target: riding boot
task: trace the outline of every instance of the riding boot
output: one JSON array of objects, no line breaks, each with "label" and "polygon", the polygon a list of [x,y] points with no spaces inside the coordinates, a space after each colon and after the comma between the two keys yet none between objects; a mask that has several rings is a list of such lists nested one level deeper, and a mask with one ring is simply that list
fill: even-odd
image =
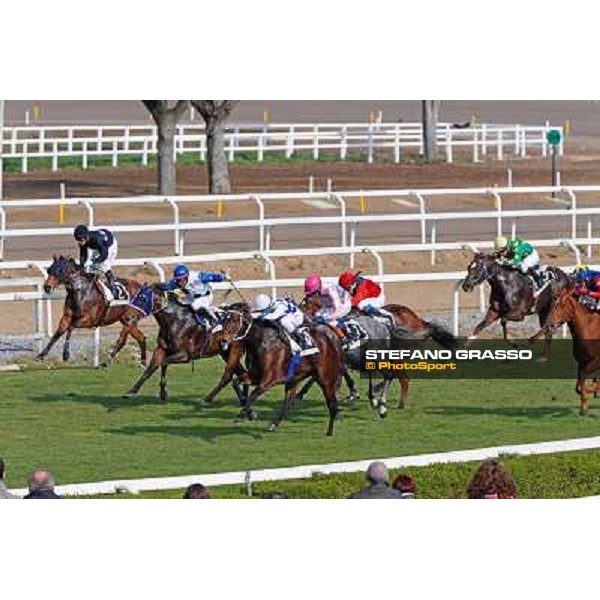
[{"label": "riding boot", "polygon": [[318,353],[319,351],[307,327],[300,327],[294,332],[294,336],[296,340],[299,344],[301,348],[300,356],[306,356]]},{"label": "riding boot", "polygon": [[114,276],[111,270],[109,270],[105,272],[106,283],[113,296],[116,299],[118,295],[116,288]]}]

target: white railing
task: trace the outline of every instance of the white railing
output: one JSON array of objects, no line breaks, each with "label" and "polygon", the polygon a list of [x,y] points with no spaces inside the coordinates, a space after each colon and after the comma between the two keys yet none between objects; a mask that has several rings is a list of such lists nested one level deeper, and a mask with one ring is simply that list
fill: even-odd
[{"label": "white railing", "polygon": [[[445,189],[347,191],[315,193],[282,193],[217,196],[195,196],[63,199],[0,201],[0,259],[4,259],[7,240],[14,238],[28,238],[56,236],[72,237],[72,228],[66,227],[8,228],[8,217],[11,210],[79,206],[85,208],[89,227],[106,226],[116,233],[130,234],[173,232],[173,253],[181,256],[185,255],[185,236],[187,232],[213,230],[256,229],[256,241],[250,252],[272,251],[273,232],[280,226],[301,227],[323,225],[339,228],[339,249],[351,249],[359,245],[359,225],[364,224],[414,222],[419,228],[416,232],[421,244],[405,244],[405,251],[422,251],[425,244],[430,244],[431,262],[435,264],[437,249],[459,249],[465,242],[438,244],[437,226],[439,222],[485,220],[496,222],[496,234],[509,233],[514,237],[517,232],[517,223],[522,223],[524,219],[555,217],[568,218],[570,223],[570,239],[577,239],[580,222],[584,219],[587,235],[587,253],[590,257],[594,243],[592,217],[600,215],[600,207],[578,207],[578,194],[600,193],[600,185],[558,186],[546,186]],[[168,205],[173,215],[169,222],[140,224],[96,223],[95,207],[112,205],[153,205]],[[226,204],[244,202],[254,205],[257,213],[256,218],[248,219],[180,222],[180,206],[188,204]],[[329,203],[338,214],[331,216],[267,217],[266,210],[270,203],[283,202],[296,204],[319,199]],[[494,210],[440,212],[428,212],[427,200],[445,196],[459,198],[478,196],[488,202]],[[515,196],[557,199],[565,208],[523,209],[504,210],[503,200]],[[402,200],[413,212],[377,214],[367,214],[370,205],[385,199]],[[366,214],[349,214],[348,203],[359,200],[360,211]]]},{"label": "white railing", "polygon": [[[315,476],[342,473],[365,472],[372,460],[382,460],[390,470],[411,467],[422,467],[430,465],[479,461],[506,456],[533,456],[576,451],[593,450],[600,448],[600,437],[590,437],[534,443],[509,445],[408,456],[383,458],[375,457],[365,460],[315,465],[306,465],[247,471],[191,475],[131,480],[119,480],[61,485],[55,489],[58,494],[66,496],[76,496],[127,493],[137,494],[141,492],[164,490],[183,489],[192,484],[197,483],[212,487],[224,485],[246,485],[248,490],[253,483],[311,478]],[[24,488],[10,490],[14,495],[23,496],[29,491]]]},{"label": "white railing", "polygon": [[[315,124],[273,124],[261,126],[230,126],[226,129],[225,143],[228,160],[232,161],[241,153],[254,155],[257,161],[263,161],[266,153],[280,153],[289,158],[298,153],[309,153],[315,161],[325,152],[333,152],[342,160],[347,159],[349,154],[357,152],[363,153],[368,163],[373,162],[376,152],[387,151],[395,163],[400,162],[402,152],[410,148],[423,153],[422,123],[319,123]],[[59,170],[59,159],[68,157],[80,160],[83,169],[87,168],[90,157],[109,157],[113,166],[118,166],[120,159],[125,156],[137,157],[142,165],[147,165],[150,156],[156,155],[157,134],[154,126],[100,126],[32,126],[4,128],[3,153],[5,159],[18,159],[23,173],[29,171],[29,160],[43,158],[52,160],[52,170]],[[563,130],[548,123],[538,126],[483,124],[459,129],[449,123],[439,123],[437,130],[437,144],[447,162],[453,162],[455,151],[462,149],[469,151],[474,162],[493,156],[500,160],[506,155],[525,157],[531,150],[547,157],[549,150],[545,135],[551,129]],[[206,157],[206,138],[203,125],[178,125],[175,139],[174,158],[186,154],[193,154],[203,161]],[[558,152],[563,153],[562,141]]]}]

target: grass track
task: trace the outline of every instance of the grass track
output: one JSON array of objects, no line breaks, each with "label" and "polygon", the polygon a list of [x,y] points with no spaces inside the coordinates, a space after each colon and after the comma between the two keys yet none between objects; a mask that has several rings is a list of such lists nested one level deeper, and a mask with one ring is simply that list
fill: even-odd
[{"label": "grass track", "polygon": [[[152,378],[135,401],[122,400],[121,395],[141,373],[137,367],[117,365],[104,372],[81,368],[42,369],[0,374],[0,454],[10,466],[9,485],[21,488],[27,472],[37,466],[48,466],[61,484],[120,478],[181,475],[362,459],[600,435],[600,412],[593,407],[588,418],[578,417],[578,400],[573,390],[573,381],[472,381],[468,382],[412,381],[408,407],[403,413],[392,409],[384,422],[375,417],[363,399],[357,409],[344,411],[345,419],[338,423],[334,439],[325,437],[326,408],[318,390],[313,392],[276,434],[267,433],[266,425],[281,396],[281,387],[258,402],[259,421],[237,426],[232,421],[238,410],[232,391],[224,391],[213,408],[198,410],[197,399],[209,389],[222,369],[218,360],[197,363],[193,374],[190,365],[169,368],[170,404],[162,405],[157,398],[157,378]],[[394,386],[390,407],[396,402]]]}]

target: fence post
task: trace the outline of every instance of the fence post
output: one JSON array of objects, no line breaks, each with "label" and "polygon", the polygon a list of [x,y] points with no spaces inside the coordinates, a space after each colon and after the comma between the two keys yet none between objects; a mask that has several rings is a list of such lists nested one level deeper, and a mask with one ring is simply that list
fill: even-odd
[{"label": "fence post", "polygon": [[341,133],[340,154],[340,158],[341,160],[345,160],[347,156],[347,125],[343,125],[342,128]]},{"label": "fence post", "polygon": [[475,163],[479,162],[479,157],[478,138],[478,133],[477,129],[473,129],[473,162]]},{"label": "fence post", "polygon": [[87,210],[88,214],[88,226],[93,228],[94,224],[94,210],[92,204],[87,200],[80,200],[78,203],[85,206]]},{"label": "fence post", "polygon": [[410,193],[415,196],[419,203],[419,211],[422,217],[420,221],[421,231],[421,243],[425,245],[427,241],[426,236],[426,224],[425,217],[426,213],[425,204],[425,199],[419,192],[415,191]]},{"label": "fence post", "polygon": [[88,149],[87,141],[84,141],[82,147],[82,169],[85,170],[88,168],[88,154],[87,147]]},{"label": "fence post", "polygon": [[500,128],[497,133],[497,159],[499,160],[503,160],[503,132]]},{"label": "fence post", "polygon": [[52,172],[56,172],[58,169],[58,142],[54,140],[53,147]]},{"label": "fence post", "polygon": [[99,356],[100,348],[100,327],[96,327],[94,331],[94,337],[93,346],[94,350],[93,359],[93,364],[95,368],[98,368],[100,364]]},{"label": "fence post", "polygon": [[572,189],[568,188],[567,187],[566,192],[570,198],[571,202],[570,211],[571,209],[571,238],[573,239],[577,238],[577,199],[575,194]]},{"label": "fence post", "polygon": [[293,126],[290,126],[288,133],[287,139],[286,158],[289,159],[291,158],[294,152],[294,134],[295,130]]},{"label": "fence post", "polygon": [[264,158],[264,157],[263,134],[261,132],[258,136],[258,145],[257,158],[258,162],[262,162]]},{"label": "fence post", "polygon": [[356,226],[357,226],[356,222],[351,222],[350,241],[350,268],[354,270],[355,264],[355,257],[356,235]]},{"label": "fence post", "polygon": [[453,163],[453,149],[452,130],[449,124],[447,123],[445,132],[446,134],[446,157],[447,163]]},{"label": "fence post", "polygon": [[236,139],[235,131],[237,131],[237,127],[236,129],[229,137],[229,145],[228,158],[229,162],[233,162],[235,157],[235,137]]},{"label": "fence post", "polygon": [[21,164],[22,169],[22,173],[27,173],[28,171],[28,157],[27,152],[28,150],[27,141],[23,142],[23,154]]},{"label": "fence post", "polygon": [[368,130],[368,142],[367,157],[367,161],[370,165],[373,161],[373,125],[369,123]]},{"label": "fence post", "polygon": [[161,283],[165,281],[165,275],[164,270],[157,262],[153,260],[151,260],[144,262],[145,266],[151,266],[156,272]]},{"label": "fence post", "polygon": [[261,256],[265,263],[266,269],[269,273],[270,284],[271,288],[271,295],[273,300],[277,297],[276,274],[275,266],[271,258],[263,252],[261,252]]},{"label": "fence post", "polygon": [[258,207],[259,215],[259,250],[261,253],[264,251],[265,225],[264,221],[265,217],[264,203],[258,195],[252,195],[250,198],[254,200]]},{"label": "fence post", "polygon": [[146,136],[143,141],[142,160],[142,164],[144,167],[148,165],[148,139]]},{"label": "fence post", "polygon": [[454,293],[453,302],[453,334],[458,337],[459,333],[459,290],[460,282],[459,282],[455,289]]},{"label": "fence post", "polygon": [[400,144],[400,128],[398,122],[395,126],[394,139],[394,161],[396,164],[400,162],[401,155]]},{"label": "fence post", "polygon": [[489,190],[488,194],[489,192],[494,198],[495,202],[495,206],[497,213],[497,235],[501,237],[503,228],[502,225],[502,198],[496,190]]},{"label": "fence post", "polygon": [[169,203],[173,210],[174,239],[174,251],[176,255],[182,255],[182,250],[180,240],[180,232],[179,228],[180,222],[180,213],[178,204],[171,198],[165,198],[165,202]]},{"label": "fence post", "polygon": [[[365,248],[363,251],[370,253],[375,259],[377,264],[378,277],[384,277],[384,269],[383,260],[381,256],[377,251],[370,248]],[[383,292],[385,288],[385,283],[382,281],[380,281],[380,286]]]},{"label": "fence post", "polygon": [[437,233],[436,230],[436,220],[432,221],[431,230],[431,264],[435,266],[435,249]]},{"label": "fence post", "polygon": [[481,128],[481,141],[482,145],[481,150],[481,154],[484,158],[487,154],[487,125],[482,123]]},{"label": "fence post", "polygon": [[[587,229],[587,234],[588,240],[592,240],[592,221],[591,217],[588,218]],[[588,258],[592,258],[592,248],[591,243],[588,243],[587,250],[587,256]]]},{"label": "fence post", "polygon": [[341,246],[346,247],[347,234],[346,211],[346,203],[342,196],[338,194],[331,194],[331,191],[329,189],[330,201],[332,198],[339,203],[340,207],[341,234]]},{"label": "fence post", "polygon": [[318,125],[313,126],[313,158],[314,160],[318,160],[319,156],[319,144],[318,129]]}]

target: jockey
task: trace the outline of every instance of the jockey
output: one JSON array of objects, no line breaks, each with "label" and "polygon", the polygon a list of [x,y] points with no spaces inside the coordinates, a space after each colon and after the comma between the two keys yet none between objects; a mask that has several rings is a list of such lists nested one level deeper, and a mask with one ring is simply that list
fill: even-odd
[{"label": "jockey", "polygon": [[305,279],[304,286],[305,293],[308,297],[314,294],[319,294],[321,301],[321,308],[316,312],[314,316],[316,320],[329,324],[334,324],[340,319],[348,315],[352,307],[351,299],[347,291],[335,283],[329,284],[324,284],[318,275],[311,275]]},{"label": "jockey", "polygon": [[582,296],[586,296],[600,301],[600,271],[591,270],[587,265],[579,264],[574,271],[576,283],[575,293]]},{"label": "jockey", "polygon": [[197,319],[202,315],[208,320],[209,325],[215,325],[218,320],[218,309],[212,306],[213,298],[211,283],[228,281],[229,277],[225,274],[210,272],[202,272],[194,273],[192,276],[187,266],[180,264],[175,267],[173,273],[173,278],[158,287],[164,291],[173,291],[180,290],[183,294],[182,304],[190,306]]},{"label": "jockey", "polygon": [[354,273],[350,270],[346,270],[340,276],[338,282],[341,287],[350,293],[352,307],[362,311],[366,314],[394,326],[394,317],[391,313],[384,309],[385,299],[383,291],[379,285],[373,281],[363,277],[358,273]]},{"label": "jockey", "polygon": [[497,255],[500,259],[500,264],[511,267],[518,270],[522,273],[531,275],[539,289],[543,284],[542,274],[538,270],[540,262],[538,253],[532,245],[518,238],[509,240],[504,236],[498,236],[495,240],[494,245],[494,249]]},{"label": "jockey", "polygon": [[306,326],[304,326],[304,315],[295,303],[290,298],[278,298],[273,300],[265,293],[257,295],[254,301],[252,312],[252,317],[255,319],[270,321],[283,330],[289,335],[285,336],[290,340],[291,349],[294,354],[300,356],[308,356],[319,352]]},{"label": "jockey", "polygon": [[80,266],[85,269],[87,273],[96,272],[103,273],[105,277],[109,289],[113,296],[110,301],[114,300],[117,295],[114,276],[111,269],[114,261],[117,257],[118,249],[117,241],[109,230],[105,229],[101,229],[93,231],[89,230],[86,225],[80,224],[74,230],[73,235],[80,249]]}]

